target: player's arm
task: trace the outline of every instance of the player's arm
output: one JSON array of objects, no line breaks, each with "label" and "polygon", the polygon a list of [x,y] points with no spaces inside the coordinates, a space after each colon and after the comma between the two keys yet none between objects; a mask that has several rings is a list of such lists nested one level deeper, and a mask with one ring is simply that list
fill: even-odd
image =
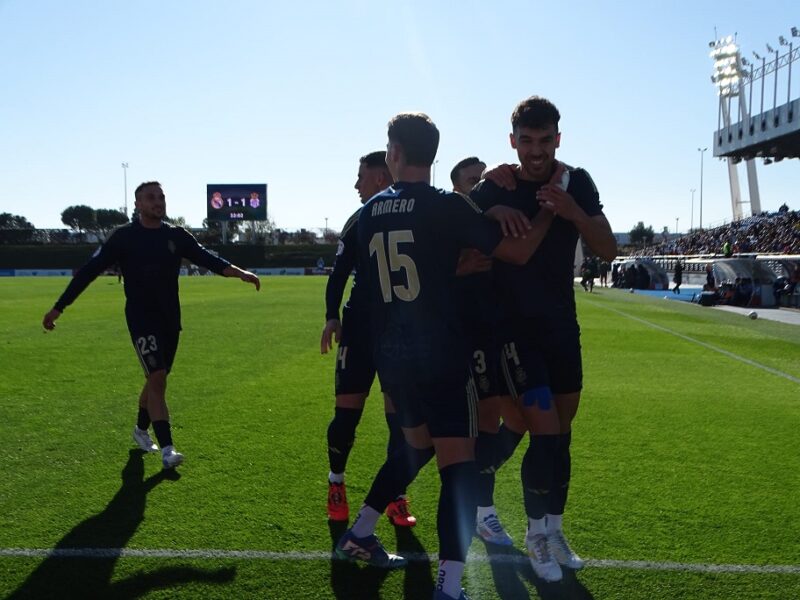
[{"label": "player's arm", "polygon": [[520,166],[516,164],[506,164],[505,163],[485,168],[480,178],[491,181],[501,188],[511,191],[515,190],[517,186],[517,179],[516,174],[520,171]]},{"label": "player's arm", "polygon": [[253,284],[258,292],[260,289],[260,279],[253,273],[242,269],[235,265],[231,264],[223,269],[221,274],[225,277],[236,277],[245,282]]},{"label": "player's arm", "polygon": [[260,279],[253,273],[245,270],[220,257],[216,256],[210,252],[204,247],[187,231],[181,228],[180,232],[181,246],[181,255],[197,265],[205,268],[219,275],[226,277],[235,277],[245,282],[253,284],[258,292],[260,289]]},{"label": "player's arm", "polygon": [[[551,181],[537,192],[537,199],[542,206],[554,214],[572,222],[582,237],[594,254],[602,259],[611,261],[617,256],[617,243],[606,217],[598,210],[598,214],[590,215],[581,207],[572,195]],[[599,202],[594,184],[587,175],[586,185],[590,185],[592,189],[585,192],[592,195],[592,205],[599,207]]]},{"label": "player's arm", "polygon": [[[530,222],[524,233],[518,236],[506,235],[494,249],[492,256],[505,262],[518,265],[525,265],[538,248],[545,237],[554,219],[553,213],[546,210],[540,210]],[[499,209],[515,210],[507,207],[496,206],[484,213],[487,217],[496,220]]]},{"label": "player's arm", "polygon": [[339,308],[342,301],[348,278],[356,263],[357,257],[357,212],[346,224],[342,232],[336,257],[334,263],[332,272],[329,277],[326,287],[325,297],[326,311],[326,323],[321,334],[320,349],[322,354],[326,354],[333,346],[334,341],[338,344],[341,338],[342,327],[339,315]]},{"label": "player's arm", "polygon": [[88,262],[81,267],[75,274],[65,290],[56,302],[51,310],[44,315],[42,325],[48,331],[55,329],[55,322],[61,315],[67,306],[73,303],[92,281],[117,261],[119,256],[119,237],[115,232],[102,247],[98,249]]}]

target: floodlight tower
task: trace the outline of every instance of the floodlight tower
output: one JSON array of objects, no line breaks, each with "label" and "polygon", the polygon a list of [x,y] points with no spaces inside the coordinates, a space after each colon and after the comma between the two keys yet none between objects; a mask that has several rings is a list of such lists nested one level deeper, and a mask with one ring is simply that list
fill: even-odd
[{"label": "floodlight tower", "polygon": [[[742,81],[751,75],[746,69],[738,47],[732,35],[709,43],[711,49],[710,56],[714,61],[714,72],[711,79],[718,89],[719,102],[718,121],[722,120],[726,128],[731,126],[731,100],[736,99],[740,120],[750,122],[750,114],[745,97]],[[729,156],[727,160],[728,166],[733,221],[741,220],[744,216],[743,212],[737,165],[738,161]],[[756,167],[753,158],[747,158],[746,163],[750,203],[750,214],[759,214],[761,209]]]}]

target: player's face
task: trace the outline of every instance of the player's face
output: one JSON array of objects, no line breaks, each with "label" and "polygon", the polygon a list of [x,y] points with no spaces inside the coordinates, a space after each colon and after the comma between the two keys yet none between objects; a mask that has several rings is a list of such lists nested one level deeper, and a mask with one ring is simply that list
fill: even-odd
[{"label": "player's face", "polygon": [[538,181],[548,180],[551,175],[555,158],[555,152],[560,143],[560,136],[555,125],[550,125],[543,129],[537,129],[525,127],[518,127],[510,135],[511,146],[516,150],[522,169],[523,178]]},{"label": "player's face", "polygon": [[483,163],[479,163],[460,169],[457,178],[457,182],[454,186],[454,190],[463,194],[468,194],[475,185],[480,181],[482,173],[486,169],[486,165]]},{"label": "player's face", "polygon": [[165,196],[161,187],[153,185],[143,188],[136,199],[135,205],[139,210],[140,215],[146,219],[151,220],[158,220],[163,219],[166,213],[166,207]]},{"label": "player's face", "polygon": [[360,196],[362,204],[366,203],[371,197],[384,189],[382,185],[382,169],[376,169],[367,167],[365,163],[361,163],[358,171],[357,180],[354,186]]}]

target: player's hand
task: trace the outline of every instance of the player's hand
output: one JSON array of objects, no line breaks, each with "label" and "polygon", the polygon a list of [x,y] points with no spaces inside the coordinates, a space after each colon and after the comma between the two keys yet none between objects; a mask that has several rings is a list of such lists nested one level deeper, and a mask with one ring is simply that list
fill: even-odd
[{"label": "player's hand", "polygon": [[548,183],[539,190],[536,195],[537,200],[541,206],[546,208],[554,214],[570,221],[576,221],[585,215],[584,211],[579,207],[572,196],[568,193],[559,185]]},{"label": "player's hand", "polygon": [[260,291],[260,280],[257,275],[253,273],[248,271],[240,270],[239,278],[243,281],[254,285],[257,291]]},{"label": "player's hand", "polygon": [[525,237],[527,231],[531,229],[530,221],[522,211],[502,205],[495,205],[483,213],[488,217],[499,222],[504,235],[510,235],[514,237]]},{"label": "player's hand", "polygon": [[321,340],[321,354],[325,354],[332,348],[334,340],[337,344],[340,342],[342,330],[342,326],[339,319],[331,319],[327,321],[322,333]]},{"label": "player's hand", "polygon": [[492,259],[484,255],[476,249],[466,249],[461,252],[456,270],[456,276],[462,276],[491,270],[492,266]]},{"label": "player's hand", "polygon": [[516,189],[517,183],[515,175],[519,169],[519,165],[515,164],[502,164],[489,167],[482,172],[482,179],[488,179],[500,187],[507,190],[512,191]]},{"label": "player's hand", "polygon": [[52,331],[55,327],[55,321],[61,316],[62,312],[54,308],[44,315],[42,324],[45,330]]}]

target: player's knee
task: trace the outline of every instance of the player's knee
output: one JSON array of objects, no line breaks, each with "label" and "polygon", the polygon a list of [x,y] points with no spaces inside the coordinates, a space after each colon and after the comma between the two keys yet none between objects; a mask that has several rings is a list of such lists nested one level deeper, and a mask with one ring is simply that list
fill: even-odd
[{"label": "player's knee", "polygon": [[329,426],[328,431],[328,446],[342,450],[352,446],[355,438],[355,433],[363,412],[363,410],[359,409],[336,407],[334,417]]}]

